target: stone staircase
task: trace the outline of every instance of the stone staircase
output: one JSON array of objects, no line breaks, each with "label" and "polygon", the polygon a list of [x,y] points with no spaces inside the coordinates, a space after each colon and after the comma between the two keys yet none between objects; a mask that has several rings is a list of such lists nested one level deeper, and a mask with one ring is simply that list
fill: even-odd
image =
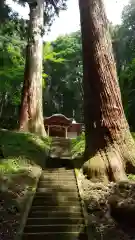
[{"label": "stone staircase", "polygon": [[53,138],[52,140],[50,152],[50,157],[52,158],[67,159],[71,159],[71,144],[70,139],[61,138],[57,137]]},{"label": "stone staircase", "polygon": [[[36,239],[45,240],[87,240],[87,235],[85,229],[84,216],[83,216],[81,204],[78,189],[76,182],[75,174],[73,169],[67,169],[64,167],[56,168],[48,168],[43,171],[39,181],[36,193],[28,217],[22,238],[24,240],[38,240]],[[57,161],[57,158],[52,160]]]},{"label": "stone staircase", "polygon": [[62,138],[53,138],[50,153],[50,157],[46,164],[46,169],[42,171],[42,174],[39,180],[38,186],[28,217],[25,228],[23,233],[22,240],[61,240],[87,240],[87,236],[83,213],[78,189],[74,170],[72,164],[71,157],[70,144],[70,140]]}]

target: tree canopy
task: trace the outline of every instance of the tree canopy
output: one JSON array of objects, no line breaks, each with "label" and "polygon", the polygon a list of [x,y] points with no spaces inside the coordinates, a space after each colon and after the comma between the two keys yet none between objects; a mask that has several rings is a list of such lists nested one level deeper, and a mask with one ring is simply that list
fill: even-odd
[{"label": "tree canopy", "polygon": [[[83,95],[82,80],[81,36],[79,32],[64,36],[62,36],[50,43],[46,42],[44,44],[43,69],[43,101],[44,115],[48,116],[56,112],[60,112],[70,117],[72,117],[75,111],[75,118],[79,121],[83,121],[82,104]],[[5,20],[0,27],[0,103],[1,101],[0,114],[1,118],[7,118],[12,115],[14,120],[17,121],[20,101],[20,91],[22,87],[23,81],[25,58],[25,51],[27,35],[27,21],[19,18],[17,14],[13,12],[8,8],[9,14],[6,15]],[[135,104],[134,95],[134,64],[135,58],[134,54],[135,52],[133,48],[135,40],[134,30],[135,16],[135,5],[133,0],[124,10],[123,13],[122,24],[118,26],[110,25],[115,55],[117,62],[117,67],[125,112],[127,116],[132,132],[135,128],[134,113]]]}]

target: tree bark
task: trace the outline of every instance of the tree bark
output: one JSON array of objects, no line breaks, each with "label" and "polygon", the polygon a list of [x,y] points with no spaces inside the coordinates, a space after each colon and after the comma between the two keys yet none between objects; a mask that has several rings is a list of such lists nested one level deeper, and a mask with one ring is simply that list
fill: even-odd
[{"label": "tree bark", "polygon": [[85,173],[89,179],[105,181],[111,180],[118,181],[127,179],[125,169],[134,171],[135,161],[135,143],[130,133],[127,121],[125,117],[121,99],[121,95],[117,77],[116,68],[114,58],[112,51],[112,46],[107,18],[102,0],[79,0],[81,25],[83,53],[83,67],[84,79],[83,83],[84,89],[84,117],[86,133],[85,136],[86,142],[85,157],[84,155],[85,162],[83,166],[84,173]]},{"label": "tree bark", "polygon": [[19,123],[21,132],[22,131],[28,131],[42,135],[46,135],[45,131],[43,119],[42,98],[42,57],[43,45],[42,38],[43,22],[44,4],[44,0],[38,0],[29,5],[30,7],[30,15],[29,26],[28,39],[28,43],[26,51],[26,61],[24,79],[24,83],[22,93],[22,98],[20,112],[20,119]]}]

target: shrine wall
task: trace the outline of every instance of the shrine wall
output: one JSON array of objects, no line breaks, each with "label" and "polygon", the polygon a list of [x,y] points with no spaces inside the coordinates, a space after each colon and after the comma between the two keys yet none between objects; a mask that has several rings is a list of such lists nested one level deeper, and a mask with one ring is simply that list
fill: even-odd
[{"label": "shrine wall", "polygon": [[72,138],[76,138],[77,136],[77,132],[67,132],[67,138],[72,139]]}]

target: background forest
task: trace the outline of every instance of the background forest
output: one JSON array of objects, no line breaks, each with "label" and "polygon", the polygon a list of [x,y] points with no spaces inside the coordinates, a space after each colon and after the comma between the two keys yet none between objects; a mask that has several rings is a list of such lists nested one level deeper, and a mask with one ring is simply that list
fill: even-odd
[{"label": "background forest", "polygon": [[[81,32],[76,32],[69,35],[61,36],[52,42],[44,42],[43,65],[43,72],[42,76],[43,84],[43,102],[44,116],[49,116],[54,113],[62,113],[68,117],[75,117],[76,120],[82,122],[83,120],[83,99],[82,76],[83,71],[82,66],[81,39]],[[27,37],[27,23],[25,19],[20,19],[17,14],[7,7],[6,9],[7,14],[2,19],[2,14],[0,20],[2,24],[0,24],[0,127],[11,129],[17,127],[21,98],[21,90],[23,85],[25,60],[25,53]],[[131,3],[124,8],[122,16],[122,24],[115,26],[110,23],[110,28],[115,57],[117,64],[117,68],[124,107],[125,111],[131,130],[131,131],[135,131],[135,111],[134,113],[135,105],[135,56],[135,3]]]}]

